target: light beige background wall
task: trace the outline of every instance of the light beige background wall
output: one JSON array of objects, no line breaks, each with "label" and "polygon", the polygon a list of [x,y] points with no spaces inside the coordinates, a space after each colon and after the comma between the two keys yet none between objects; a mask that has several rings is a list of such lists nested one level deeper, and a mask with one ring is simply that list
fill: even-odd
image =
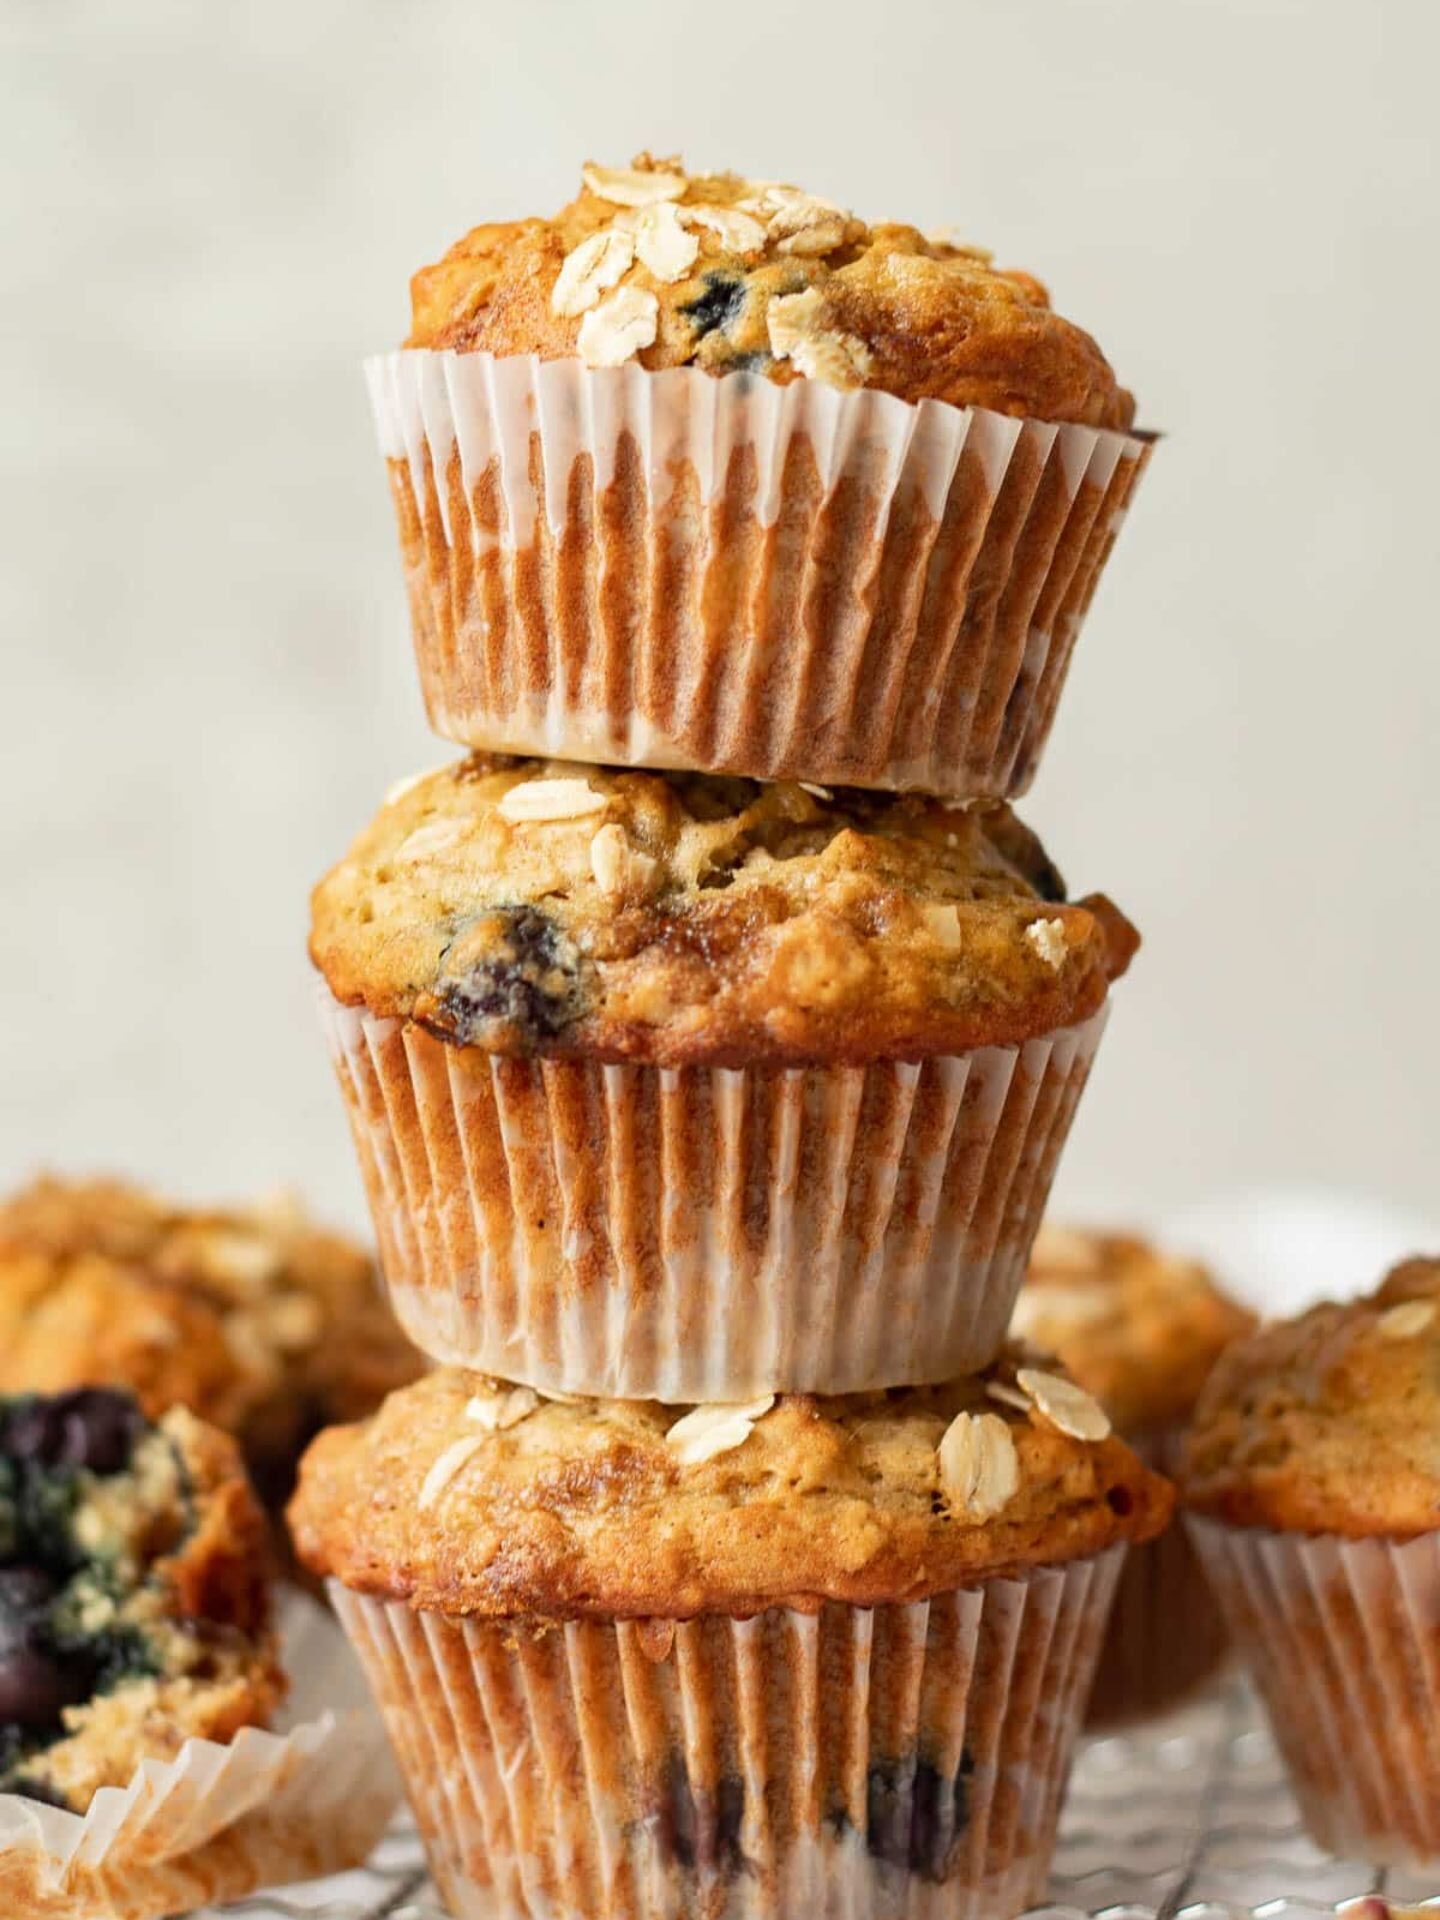
[{"label": "light beige background wall", "polygon": [[1028,808],[1075,882],[1110,889],[1147,931],[1063,1177],[1071,1205],[1168,1212],[1233,1189],[1277,1182],[1352,1188],[1435,1217],[1437,900],[1437,220],[1435,7],[1394,4],[1028,0],[982,6],[775,0],[765,7],[364,0],[197,6],[190,0],[10,0],[0,14],[3,408],[0,418],[0,842],[0,1176],[46,1162],[121,1166],[202,1193],[296,1179],[332,1210],[358,1214],[358,1188],[311,1016],[303,948],[306,889],[397,775],[444,755],[425,736],[411,679],[387,498],[370,440],[358,359],[403,333],[406,275],[477,218],[549,208],[569,196],[582,155],[621,159],[642,144],[805,182],[870,214],[953,222],[1049,280],[1063,308],[1093,327],[1167,439],[1091,618],[1047,766]]}]

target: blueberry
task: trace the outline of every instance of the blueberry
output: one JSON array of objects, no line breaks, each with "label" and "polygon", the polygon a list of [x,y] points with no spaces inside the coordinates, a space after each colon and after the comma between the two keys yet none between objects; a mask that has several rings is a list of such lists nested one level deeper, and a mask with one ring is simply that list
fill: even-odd
[{"label": "blueberry", "polygon": [[98,1474],[114,1474],[126,1468],[147,1423],[131,1395],[105,1388],[82,1388],[54,1396],[29,1398],[13,1403],[3,1424],[3,1449],[13,1460],[44,1468],[82,1468]]},{"label": "blueberry", "polygon": [[701,337],[717,329],[728,330],[736,324],[743,313],[747,297],[747,287],[744,279],[719,270],[711,270],[702,275],[704,290],[695,300],[678,309],[693,322],[696,335]]},{"label": "blueberry", "polygon": [[46,1783],[22,1776],[11,1781],[4,1790],[40,1804],[63,1810],[70,1810],[70,1803],[58,1790]]},{"label": "blueberry", "polygon": [[48,1641],[48,1611],[57,1589],[53,1580],[41,1568],[14,1567],[0,1570],[0,1723],[35,1731],[51,1731],[58,1726],[62,1708],[88,1696],[93,1676],[84,1657],[62,1656]]},{"label": "blueberry", "polygon": [[662,1847],[684,1871],[733,1877],[745,1865],[740,1843],[745,1797],[744,1781],[737,1776],[723,1776],[713,1792],[692,1789],[683,1757],[674,1754],[665,1772],[660,1811],[660,1838]]},{"label": "blueberry", "polygon": [[874,1857],[939,1884],[947,1879],[956,1842],[964,1832],[968,1819],[967,1781],[974,1765],[967,1753],[953,1779],[940,1774],[932,1764],[919,1759],[909,1781],[899,1767],[872,1764],[867,1781],[867,1849]]},{"label": "blueberry", "polygon": [[87,1698],[91,1690],[91,1677],[83,1661],[63,1659],[37,1645],[7,1647],[0,1646],[0,1721],[36,1732],[50,1732],[59,1727],[62,1710]]},{"label": "blueberry", "polygon": [[522,1041],[533,1045],[556,1034],[575,1017],[578,985],[573,967],[563,950],[560,932],[549,916],[529,904],[500,907],[485,917],[490,935],[484,956],[457,978],[442,982],[436,998],[462,1044],[475,1036],[478,1025],[495,1019],[515,1027]]}]

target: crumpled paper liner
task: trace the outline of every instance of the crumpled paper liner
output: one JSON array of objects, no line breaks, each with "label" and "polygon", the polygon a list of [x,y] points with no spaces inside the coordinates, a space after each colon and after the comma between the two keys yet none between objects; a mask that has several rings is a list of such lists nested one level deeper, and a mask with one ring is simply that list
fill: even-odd
[{"label": "crumpled paper liner", "polygon": [[446,1043],[417,1025],[340,1006],[322,987],[320,1005],[359,1157],[393,1306],[408,1335],[429,1356],[546,1390],[682,1402],[746,1399],[770,1391],[840,1393],[943,1380],[989,1365],[1002,1344],[1031,1243],[1105,1020],[1105,1012],[1025,1044],[909,1063],[781,1069],[663,1069],[576,1059],[522,1060]]},{"label": "crumpled paper liner", "polygon": [[1276,1533],[1188,1515],[1187,1524],[1235,1638],[1257,1684],[1311,1833],[1325,1849],[1342,1857],[1419,1868],[1440,1862],[1440,1532],[1407,1542]]},{"label": "crumpled paper liner", "polygon": [[456,1920],[749,1920],[1006,1920],[1043,1894],[1075,1737],[1123,1547],[1096,1557],[912,1604],[863,1609],[828,1603],[816,1614],[778,1608],[746,1620],[714,1615],[690,1621],[580,1621],[538,1630],[523,1622],[451,1618],[331,1589],[386,1718],[438,1886]]},{"label": "crumpled paper liner", "polygon": [[378,1842],[401,1794],[383,1730],[340,1632],[326,1610],[297,1592],[286,1596],[282,1617],[284,1663],[292,1678],[292,1694],[273,1731],[245,1729],[229,1744],[191,1740],[171,1762],[145,1761],[128,1787],[101,1789],[83,1816],[0,1793],[0,1914],[7,1920],[147,1920],[241,1897],[261,1887],[313,1878],[359,1865]]},{"label": "crumpled paper liner", "polygon": [[[1089,1704],[1087,1727],[1112,1729],[1176,1707],[1214,1677],[1227,1658],[1231,1644],[1222,1609],[1211,1590],[1185,1529],[1177,1522],[1147,1544],[1132,1547],[1121,1572]],[[1174,1477],[1184,1428],[1177,1424],[1122,1436],[1155,1472]]]},{"label": "crumpled paper liner", "polygon": [[367,362],[371,397],[398,518],[419,674],[432,726],[467,746],[518,753],[980,797],[1023,793],[1038,764],[1087,606],[1151,452],[1148,438],[826,386],[696,370],[589,369],[577,360],[407,349]]}]

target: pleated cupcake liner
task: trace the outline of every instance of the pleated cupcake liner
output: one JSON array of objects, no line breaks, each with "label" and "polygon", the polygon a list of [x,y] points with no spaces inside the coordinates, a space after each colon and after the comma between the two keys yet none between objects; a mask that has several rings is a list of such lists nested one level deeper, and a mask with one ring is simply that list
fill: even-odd
[{"label": "pleated cupcake liner", "polygon": [[1423,1868],[1440,1861],[1440,1533],[1405,1542],[1291,1534],[1235,1527],[1190,1514],[1186,1523],[1261,1695],[1312,1836],[1331,1853],[1344,1858]]},{"label": "pleated cupcake liner", "polygon": [[[1222,1609],[1210,1589],[1198,1557],[1184,1528],[1176,1523],[1152,1541],[1130,1550],[1120,1576],[1087,1713],[1088,1727],[1112,1729],[1150,1717],[1179,1705],[1215,1676],[1228,1658],[1231,1644]],[[1147,1464],[1162,1475],[1174,1475],[1182,1427],[1178,1424],[1123,1436]]]},{"label": "pleated cupcake liner", "polygon": [[863,1609],[831,1603],[812,1613],[777,1608],[749,1619],[587,1620],[538,1629],[520,1621],[453,1618],[332,1589],[388,1724],[437,1883],[455,1920],[794,1920],[1008,1920],[1044,1893],[1070,1759],[1123,1547],[1090,1560],[993,1581],[917,1604]]},{"label": "pleated cupcake liner", "polygon": [[432,726],[471,748],[923,792],[961,799],[1015,795],[1029,786],[1049,732],[1077,634],[1151,449],[1144,437],[826,386],[696,370],[590,369],[578,361],[407,349],[366,363],[372,402],[397,513],[419,674]]},{"label": "pleated cupcake liner", "polygon": [[1002,1344],[1024,1265],[1105,1020],[1105,1012],[1027,1043],[916,1062],[778,1069],[657,1068],[580,1059],[518,1060],[444,1042],[417,1025],[340,1006],[322,989],[322,1011],[362,1170],[393,1306],[408,1335],[431,1357],[551,1391],[684,1402],[746,1399],[772,1391],[840,1393],[943,1380],[989,1365]]},{"label": "pleated cupcake liner", "polygon": [[379,1841],[402,1793],[381,1724],[335,1620],[314,1601],[289,1595],[282,1620],[285,1663],[294,1681],[292,1697],[275,1731],[246,1728],[228,1743],[191,1739],[171,1762],[144,1761],[126,1788],[101,1788],[82,1816],[12,1794],[0,1794],[0,1913],[15,1920],[146,1920],[240,1898],[256,1889],[339,1872],[360,1865]]}]

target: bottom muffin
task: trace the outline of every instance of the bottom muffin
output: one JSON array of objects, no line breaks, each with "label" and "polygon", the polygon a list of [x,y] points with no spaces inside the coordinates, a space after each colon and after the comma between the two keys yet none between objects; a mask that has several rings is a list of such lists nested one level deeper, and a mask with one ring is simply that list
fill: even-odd
[{"label": "bottom muffin", "polygon": [[179,1408],[151,1424],[128,1393],[87,1389],[48,1397],[29,1395],[0,1400],[0,1789],[82,1812],[99,1787],[128,1785],[143,1759],[171,1759],[191,1736],[226,1742],[243,1726],[264,1724],[285,1691],[269,1620],[266,1526],[231,1440]]},{"label": "bottom muffin", "polygon": [[1440,1259],[1416,1259],[1396,1269],[1373,1296],[1342,1305],[1328,1304],[1263,1330],[1222,1360],[1202,1398],[1186,1446],[1182,1481],[1192,1536],[1262,1697],[1312,1835],[1330,1851],[1347,1858],[1424,1867],[1440,1861],[1440,1300]]},{"label": "bottom muffin", "polygon": [[441,1891],[460,1920],[568,1912],[580,1920],[726,1920],[729,1915],[1010,1915],[1043,1892],[1068,1762],[1125,1542],[1153,1536],[1169,1516],[1170,1490],[1115,1438],[1097,1405],[1063,1378],[1002,1361],[986,1375],[940,1387],[828,1400],[796,1396],[681,1412],[649,1402],[559,1401],[447,1369],[393,1395],[372,1422],[323,1434],[307,1455],[290,1515],[301,1559],[326,1576],[383,1708]]},{"label": "bottom muffin", "polygon": [[[1153,1469],[1170,1477],[1176,1472],[1185,1425],[1207,1377],[1224,1349],[1254,1328],[1255,1316],[1224,1293],[1201,1264],[1169,1254],[1132,1235],[1061,1228],[1046,1223],[1037,1237],[1011,1331],[1059,1357],[1070,1374],[1105,1406],[1117,1429]],[[1172,1707],[1216,1673],[1230,1645],[1224,1621],[1184,1530],[1174,1527],[1125,1560],[1086,1718],[1092,1727],[1114,1727]]]}]

